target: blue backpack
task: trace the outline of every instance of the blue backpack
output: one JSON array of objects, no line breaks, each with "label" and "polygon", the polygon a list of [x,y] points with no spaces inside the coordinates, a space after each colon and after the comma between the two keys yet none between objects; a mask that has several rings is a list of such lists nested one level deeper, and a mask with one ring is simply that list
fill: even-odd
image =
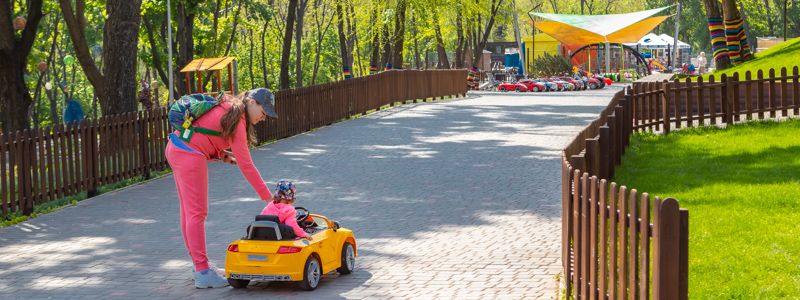
[{"label": "blue backpack", "polygon": [[[204,128],[194,126],[191,124],[207,112],[219,104],[219,99],[203,94],[191,94],[183,96],[174,102],[170,108],[168,114],[168,119],[171,126],[176,130],[180,131],[179,138],[187,142],[191,140],[192,135],[196,132],[203,134],[215,136],[221,136],[220,132]],[[224,95],[222,92],[220,95]]]}]

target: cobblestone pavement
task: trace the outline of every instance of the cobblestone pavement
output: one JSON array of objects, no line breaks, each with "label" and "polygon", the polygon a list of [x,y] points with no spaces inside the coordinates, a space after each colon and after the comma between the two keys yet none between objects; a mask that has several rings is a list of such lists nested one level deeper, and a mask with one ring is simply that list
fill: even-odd
[{"label": "cobblestone pavement", "polygon": [[[359,245],[356,272],[348,276],[327,275],[315,292],[303,292],[286,283],[256,284],[243,291],[230,288],[203,290],[193,288],[190,260],[182,242],[178,224],[178,203],[172,175],[81,202],[77,205],[10,227],[0,229],[0,298],[20,299],[235,298],[282,299],[407,298],[512,298],[551,299],[557,296],[557,275],[560,271],[560,149],[607,104],[617,87],[596,91],[549,93],[472,93],[465,99],[405,105],[329,126],[253,150],[254,161],[268,181],[289,177],[298,184],[298,205],[337,220],[355,232]],[[210,211],[207,227],[208,251],[212,264],[223,268],[226,244],[242,236],[247,224],[264,206],[234,166],[212,163],[210,167]]]}]

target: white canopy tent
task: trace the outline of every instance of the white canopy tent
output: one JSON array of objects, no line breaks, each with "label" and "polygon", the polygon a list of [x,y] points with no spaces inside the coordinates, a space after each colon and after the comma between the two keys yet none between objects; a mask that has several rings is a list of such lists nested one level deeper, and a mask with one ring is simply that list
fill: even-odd
[{"label": "white canopy tent", "polygon": [[[636,43],[630,43],[624,44],[631,47],[636,47],[648,49],[664,49],[671,48],[674,44],[674,38],[666,34],[657,35],[653,33],[649,33],[643,37]],[[692,47],[684,42],[678,40],[678,49],[689,49]]]}]

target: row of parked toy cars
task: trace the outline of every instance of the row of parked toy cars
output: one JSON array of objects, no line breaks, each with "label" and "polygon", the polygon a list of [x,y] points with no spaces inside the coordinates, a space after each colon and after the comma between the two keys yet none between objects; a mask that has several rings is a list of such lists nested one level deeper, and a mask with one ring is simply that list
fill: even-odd
[{"label": "row of parked toy cars", "polygon": [[593,89],[599,89],[604,88],[606,84],[610,84],[601,77],[599,76],[586,77],[580,80],[565,76],[554,76],[549,78],[529,79],[522,79],[516,82],[508,82],[500,83],[497,87],[498,91],[534,92],[551,91],[567,91]]}]

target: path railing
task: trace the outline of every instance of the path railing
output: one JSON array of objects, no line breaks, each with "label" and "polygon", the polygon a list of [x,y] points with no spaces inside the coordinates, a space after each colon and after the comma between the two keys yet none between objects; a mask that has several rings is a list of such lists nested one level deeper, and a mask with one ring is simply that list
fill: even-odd
[{"label": "path railing", "polygon": [[[65,125],[0,134],[0,213],[7,214],[15,212],[31,215],[34,205],[84,192],[94,196],[99,186],[118,182],[138,176],[149,177],[151,172],[168,168],[164,150],[170,130],[165,108],[102,117],[77,124]],[[393,70],[373,75],[320,85],[276,92],[276,109],[280,118],[260,123],[256,128],[259,142],[285,138],[356,115],[399,102],[426,100],[466,94],[466,70]]]}]

